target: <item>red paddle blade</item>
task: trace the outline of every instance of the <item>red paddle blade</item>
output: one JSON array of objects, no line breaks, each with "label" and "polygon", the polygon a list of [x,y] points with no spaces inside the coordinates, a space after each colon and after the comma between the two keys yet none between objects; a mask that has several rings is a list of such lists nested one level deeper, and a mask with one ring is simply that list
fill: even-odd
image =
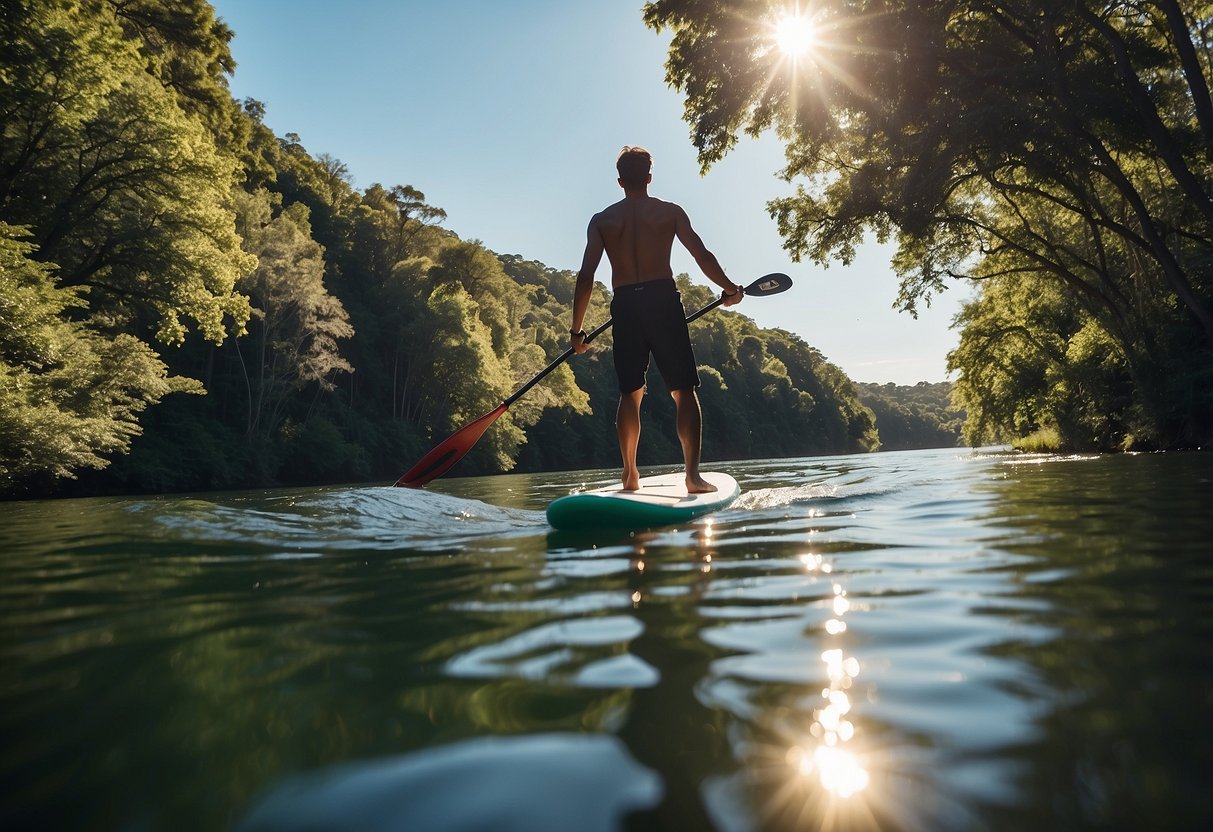
[{"label": "red paddle blade", "polygon": [[398,486],[419,487],[444,474],[452,467],[470,450],[492,423],[506,411],[508,405],[504,403],[492,411],[480,417],[457,431],[426,454],[394,484]]}]

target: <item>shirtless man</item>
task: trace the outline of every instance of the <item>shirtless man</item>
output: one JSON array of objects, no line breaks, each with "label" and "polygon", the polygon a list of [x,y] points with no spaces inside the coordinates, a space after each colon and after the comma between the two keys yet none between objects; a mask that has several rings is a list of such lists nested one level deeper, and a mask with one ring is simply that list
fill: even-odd
[{"label": "shirtless man", "polygon": [[640,147],[624,147],[617,159],[618,182],[626,196],[590,218],[583,261],[577,277],[572,313],[571,346],[578,355],[590,349],[583,326],[597,268],[605,250],[612,270],[614,337],[614,362],[621,394],[617,414],[617,432],[623,463],[622,483],[625,490],[639,489],[637,451],[640,433],[640,411],[650,351],[676,405],[677,431],[683,452],[688,493],[699,493],[717,490],[699,474],[702,420],[696,389],[700,382],[681,303],[670,261],[673,240],[677,237],[709,279],[722,288],[723,305],[730,306],[742,301],[742,288],[729,279],[715,257],[692,228],[688,216],[680,206],[648,195],[652,161],[648,151]]}]

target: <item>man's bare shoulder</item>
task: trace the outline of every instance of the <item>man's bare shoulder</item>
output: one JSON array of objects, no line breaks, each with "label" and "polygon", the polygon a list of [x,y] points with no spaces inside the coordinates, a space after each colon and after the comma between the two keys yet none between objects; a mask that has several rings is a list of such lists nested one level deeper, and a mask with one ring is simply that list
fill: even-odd
[{"label": "man's bare shoulder", "polygon": [[592,216],[589,223],[590,229],[597,229],[601,232],[608,232],[622,227],[624,220],[623,206],[625,202],[621,201],[608,206]]},{"label": "man's bare shoulder", "polygon": [[591,223],[603,219],[608,220],[620,215],[627,200],[621,200],[608,206],[597,213],[591,218]]},{"label": "man's bare shoulder", "polygon": [[687,215],[685,211],[679,204],[674,202],[655,197],[650,197],[651,203],[650,210],[654,210],[662,216],[673,217],[679,217]]}]

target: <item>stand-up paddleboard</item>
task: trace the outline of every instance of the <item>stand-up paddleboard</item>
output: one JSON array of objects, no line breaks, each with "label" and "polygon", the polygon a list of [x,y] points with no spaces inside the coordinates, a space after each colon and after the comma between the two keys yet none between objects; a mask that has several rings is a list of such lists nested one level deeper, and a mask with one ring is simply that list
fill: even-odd
[{"label": "stand-up paddleboard", "polygon": [[599,489],[569,495],[555,500],[547,508],[547,521],[556,529],[603,528],[638,528],[676,524],[727,507],[741,494],[739,484],[728,474],[712,472],[702,473],[703,477],[717,487],[716,492],[688,494],[685,485],[685,473],[679,472],[642,478],[640,490],[624,491],[621,483]]}]

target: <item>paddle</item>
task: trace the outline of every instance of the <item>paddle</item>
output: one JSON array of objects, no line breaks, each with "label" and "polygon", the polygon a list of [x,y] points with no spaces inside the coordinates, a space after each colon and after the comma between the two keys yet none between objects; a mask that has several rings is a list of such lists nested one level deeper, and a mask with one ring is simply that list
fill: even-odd
[{"label": "paddle", "polygon": [[[575,353],[570,347],[494,409],[461,428],[426,454],[396,482],[395,486],[420,487],[447,472],[472,448],[492,423],[523,395],[552,371]],[[743,289],[747,296],[761,297],[781,293],[792,286],[791,277],[782,273],[771,273],[758,279]],[[723,303],[723,296],[687,317],[687,324],[692,322]],[[586,336],[585,343],[589,343],[612,325],[614,319],[609,319]]]}]

